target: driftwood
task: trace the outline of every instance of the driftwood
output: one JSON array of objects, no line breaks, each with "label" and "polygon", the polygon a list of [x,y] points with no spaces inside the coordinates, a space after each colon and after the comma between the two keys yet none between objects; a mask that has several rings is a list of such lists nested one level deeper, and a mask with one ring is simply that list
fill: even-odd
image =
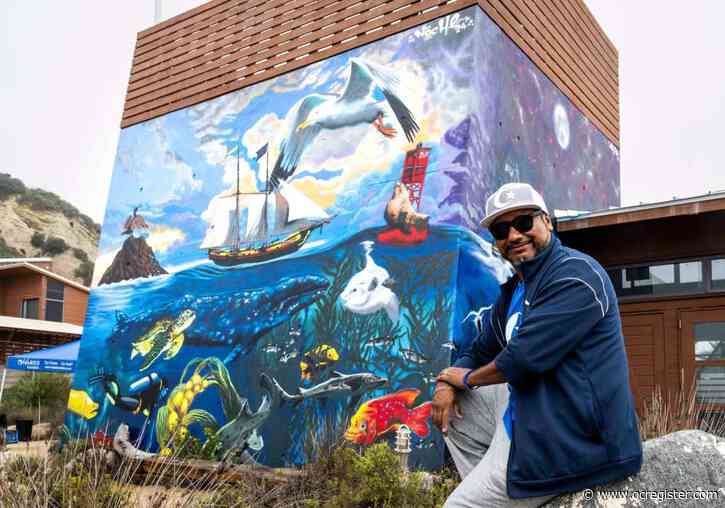
[{"label": "driftwood", "polygon": [[128,425],[121,424],[118,428],[113,440],[114,449],[124,462],[133,462],[133,480],[144,481],[149,478],[154,478],[154,482],[163,483],[169,481],[173,483],[188,483],[197,485],[201,482],[228,483],[238,482],[247,478],[278,483],[286,483],[297,477],[301,476],[302,472],[295,469],[283,468],[272,468],[258,464],[230,465],[225,462],[221,462],[193,459],[180,459],[172,457],[163,457],[140,450],[129,441]]},{"label": "driftwood", "polygon": [[144,459],[154,457],[154,454],[140,450],[130,442],[129,431],[128,425],[124,424],[120,424],[113,438],[113,448],[122,458],[133,459],[131,460]]}]

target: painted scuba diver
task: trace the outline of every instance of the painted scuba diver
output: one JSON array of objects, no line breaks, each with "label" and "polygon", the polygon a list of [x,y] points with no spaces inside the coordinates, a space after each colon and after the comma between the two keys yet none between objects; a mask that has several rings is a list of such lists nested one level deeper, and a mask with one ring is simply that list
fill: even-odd
[{"label": "painted scuba diver", "polygon": [[150,367],[157,358],[164,352],[164,360],[170,359],[177,355],[183,345],[185,337],[184,333],[193,323],[196,318],[196,313],[190,309],[186,309],[175,319],[162,319],[158,321],[138,340],[132,343],[131,359],[133,359],[138,355],[144,357],[144,361],[139,370],[142,371]]},{"label": "painted scuba diver", "polygon": [[127,392],[125,395],[121,393],[120,385],[115,375],[99,373],[89,378],[89,384],[93,385],[97,384],[101,385],[107,400],[113,405],[124,411],[134,414],[142,414],[149,418],[162,392],[165,388],[165,381],[155,371],[134,381],[130,384]]}]

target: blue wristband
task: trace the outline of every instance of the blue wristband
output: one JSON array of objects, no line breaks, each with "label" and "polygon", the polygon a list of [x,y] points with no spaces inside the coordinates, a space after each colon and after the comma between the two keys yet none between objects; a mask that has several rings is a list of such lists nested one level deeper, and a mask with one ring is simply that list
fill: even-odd
[{"label": "blue wristband", "polygon": [[473,369],[471,369],[464,375],[463,379],[463,383],[467,390],[469,390],[469,391],[474,389],[474,387],[469,384],[468,380],[470,375],[473,371]]}]

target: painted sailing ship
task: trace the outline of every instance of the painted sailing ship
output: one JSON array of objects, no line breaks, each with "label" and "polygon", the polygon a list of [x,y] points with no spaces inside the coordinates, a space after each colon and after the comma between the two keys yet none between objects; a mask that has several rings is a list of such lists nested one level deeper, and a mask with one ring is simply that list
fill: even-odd
[{"label": "painted sailing ship", "polygon": [[[314,202],[282,180],[271,191],[268,183],[264,192],[241,192],[239,181],[239,151],[237,147],[237,183],[235,192],[222,196],[216,196],[210,204],[211,220],[201,247],[208,250],[208,256],[214,263],[224,266],[233,266],[248,263],[266,261],[290,254],[300,249],[310,236],[313,231],[330,222],[331,217]],[[257,161],[266,153],[267,144],[257,153]]]}]

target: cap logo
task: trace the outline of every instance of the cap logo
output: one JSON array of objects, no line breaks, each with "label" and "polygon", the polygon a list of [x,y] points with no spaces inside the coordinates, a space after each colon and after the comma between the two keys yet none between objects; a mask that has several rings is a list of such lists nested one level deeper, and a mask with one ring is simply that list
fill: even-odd
[{"label": "cap logo", "polygon": [[494,206],[497,208],[503,208],[507,203],[511,201],[515,198],[515,194],[510,190],[505,192],[497,193],[494,198]]}]

